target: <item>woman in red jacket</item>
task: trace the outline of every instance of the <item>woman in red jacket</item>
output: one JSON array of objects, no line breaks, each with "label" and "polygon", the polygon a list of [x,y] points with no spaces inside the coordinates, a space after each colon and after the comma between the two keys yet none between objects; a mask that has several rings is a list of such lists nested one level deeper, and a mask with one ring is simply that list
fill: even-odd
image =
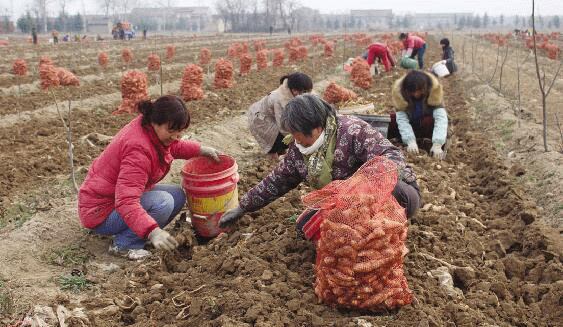
[{"label": "woman in red jacket", "polygon": [[383,44],[379,43],[374,43],[368,47],[368,54],[367,61],[370,66],[374,64],[377,57],[379,62],[382,62],[385,68],[386,72],[388,72],[396,65],[389,50],[387,46]]},{"label": "woman in red jacket", "polygon": [[157,184],[169,171],[173,159],[186,159],[202,155],[218,160],[218,151],[212,148],[203,146],[195,142],[179,140],[180,133],[190,125],[190,115],[181,99],[175,96],[163,96],[154,102],[148,101],[141,102],[138,107],[141,114],[118,132],[102,154],[93,161],[86,178],[79,191],[78,205],[81,225],[98,233],[115,236],[110,252],[122,254],[132,259],[138,259],[151,254],[143,248],[147,239],[158,249],[172,250],[178,245],[175,239],[163,229],[184,206],[186,198],[180,185],[167,185]]}]

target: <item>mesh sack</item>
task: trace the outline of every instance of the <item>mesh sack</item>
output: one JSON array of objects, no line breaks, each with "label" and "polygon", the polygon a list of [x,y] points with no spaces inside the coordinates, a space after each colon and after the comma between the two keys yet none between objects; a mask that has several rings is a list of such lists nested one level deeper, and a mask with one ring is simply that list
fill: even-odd
[{"label": "mesh sack", "polygon": [[378,311],[395,308],[411,303],[413,296],[403,272],[403,259],[408,251],[405,244],[407,233],[407,223],[406,212],[397,202],[391,193],[397,181],[397,168],[393,162],[383,157],[377,157],[364,164],[349,180],[332,182],[319,191],[313,192],[303,197],[303,203],[310,208],[321,209],[322,219],[320,226],[320,237],[316,245],[317,250],[315,292],[319,299],[326,304],[348,308],[358,308]]}]

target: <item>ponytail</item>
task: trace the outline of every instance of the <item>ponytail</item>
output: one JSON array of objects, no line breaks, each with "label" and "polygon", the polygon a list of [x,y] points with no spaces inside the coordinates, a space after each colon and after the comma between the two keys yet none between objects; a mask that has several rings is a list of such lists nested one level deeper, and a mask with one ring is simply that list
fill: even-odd
[{"label": "ponytail", "polygon": [[169,128],[173,130],[182,130],[188,127],[190,123],[190,115],[182,100],[178,96],[169,95],[163,96],[153,102],[149,100],[141,101],[138,105],[138,111],[143,115],[142,122],[143,127],[152,123],[159,125],[164,124],[168,124]]}]

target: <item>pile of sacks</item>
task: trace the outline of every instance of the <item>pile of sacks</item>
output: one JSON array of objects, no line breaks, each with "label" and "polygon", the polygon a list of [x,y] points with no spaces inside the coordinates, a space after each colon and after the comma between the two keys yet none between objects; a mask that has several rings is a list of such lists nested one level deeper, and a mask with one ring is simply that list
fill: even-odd
[{"label": "pile of sacks", "polygon": [[221,58],[216,61],[215,67],[215,74],[214,85],[216,89],[229,88],[233,86],[232,75],[233,77],[233,65],[231,61],[226,59]]},{"label": "pile of sacks", "polygon": [[364,89],[368,89],[371,85],[372,79],[369,66],[366,60],[358,56],[353,62],[352,66],[351,75],[351,79],[354,83],[357,86]]},{"label": "pile of sacks", "polygon": [[147,92],[147,77],[144,73],[137,71],[128,71],[123,77],[121,81],[122,103],[118,109],[112,113],[114,114],[127,113],[133,113],[137,111],[137,104],[142,101],[149,99]]},{"label": "pile of sacks", "polygon": [[200,52],[199,61],[200,61],[200,65],[206,65],[210,63],[211,57],[211,51],[207,48],[202,48]]},{"label": "pile of sacks", "polygon": [[259,51],[258,51],[256,55],[256,59],[258,68],[260,70],[267,68],[268,64],[268,50],[264,49]]},{"label": "pile of sacks", "polygon": [[343,87],[339,85],[332,81],[326,88],[323,97],[326,101],[332,104],[340,103],[341,102],[345,102],[349,100],[357,98],[357,94],[354,92]]},{"label": "pile of sacks", "polygon": [[189,64],[185,67],[183,76],[181,82],[181,87],[180,92],[184,101],[198,100],[204,98],[204,93],[202,88],[203,82],[203,71],[201,67],[195,64]]},{"label": "pile of sacks", "polygon": [[148,64],[147,69],[150,71],[156,71],[160,69],[161,64],[159,56],[155,54],[150,54],[148,57]]},{"label": "pile of sacks", "polygon": [[249,71],[250,72],[252,64],[252,58],[250,54],[246,53],[245,53],[240,56],[240,75],[243,76],[248,75]]}]

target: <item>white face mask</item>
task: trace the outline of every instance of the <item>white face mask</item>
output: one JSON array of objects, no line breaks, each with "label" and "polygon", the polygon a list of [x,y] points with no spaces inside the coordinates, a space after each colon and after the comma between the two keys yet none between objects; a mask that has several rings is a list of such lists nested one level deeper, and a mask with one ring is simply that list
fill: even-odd
[{"label": "white face mask", "polygon": [[312,145],[308,147],[305,147],[300,144],[296,142],[295,143],[295,144],[299,150],[303,155],[310,155],[316,152],[323,144],[326,136],[324,130],[323,131]]}]

